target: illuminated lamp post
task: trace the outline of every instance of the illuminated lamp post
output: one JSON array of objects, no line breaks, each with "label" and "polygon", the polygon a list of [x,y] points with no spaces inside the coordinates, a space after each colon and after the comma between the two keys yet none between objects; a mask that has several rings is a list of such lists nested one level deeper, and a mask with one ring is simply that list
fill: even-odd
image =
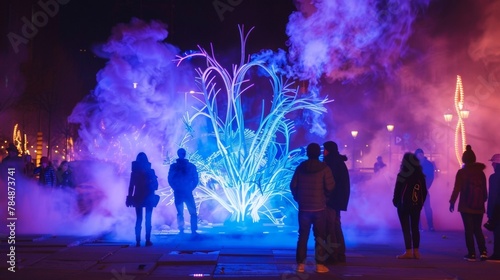
[{"label": "illuminated lamp post", "polygon": [[389,165],[391,168],[392,164],[392,133],[394,129],[394,125],[390,124],[389,123],[386,127],[389,133]]},{"label": "illuminated lamp post", "polygon": [[355,166],[355,160],[356,162],[355,153],[355,140],[358,134],[358,131],[354,131],[356,130],[352,131],[351,130],[351,134],[353,138],[353,144],[352,153],[353,157],[352,162],[352,168],[354,172]]},{"label": "illuminated lamp post", "polygon": [[450,174],[449,165],[449,149],[450,151],[449,142],[450,144],[449,136],[449,132],[450,124],[453,118],[453,115],[450,113],[445,113],[444,116],[445,121],[447,124],[448,130],[447,128],[446,139],[446,147],[447,153],[446,162],[447,170],[446,168],[447,176],[447,187],[449,187],[449,178]]},{"label": "illuminated lamp post", "polygon": [[465,150],[466,144],[466,140],[465,125],[464,120],[469,117],[469,111],[464,109],[464,94],[462,82],[461,77],[457,74],[457,81],[455,93],[455,98],[454,100],[455,104],[455,108],[457,115],[458,119],[457,124],[455,130],[455,151],[456,157],[460,167],[462,166],[462,162],[461,158],[462,154]]}]

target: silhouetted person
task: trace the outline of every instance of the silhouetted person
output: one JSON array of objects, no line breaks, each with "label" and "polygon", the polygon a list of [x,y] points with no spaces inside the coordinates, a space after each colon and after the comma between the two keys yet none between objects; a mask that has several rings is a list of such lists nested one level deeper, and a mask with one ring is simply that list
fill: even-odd
[{"label": "silhouetted person", "polygon": [[136,246],[140,247],[142,218],[143,208],[145,208],[145,230],[146,246],[152,246],[151,238],[152,222],[151,220],[153,208],[157,206],[158,200],[159,197],[154,193],[158,188],[158,184],[157,177],[145,153],[141,152],[137,155],[136,160],[132,162],[132,169],[126,203],[127,207],[135,207],[136,213],[136,223],[135,228],[136,242]]},{"label": "silhouetted person", "polygon": [[490,175],[489,180],[489,193],[487,207],[488,225],[488,230],[493,231],[494,238],[493,253],[488,257],[488,261],[500,262],[500,154],[494,154],[490,160],[494,169],[494,173]]},{"label": "silhouetted person", "polygon": [[[434,180],[434,174],[435,168],[434,164],[425,157],[422,149],[419,148],[415,150],[415,155],[419,160],[423,170],[425,177],[428,194],[426,200],[424,204],[424,210],[429,231],[434,231],[433,218],[433,214],[432,210],[431,205],[429,190]],[[420,222],[420,228],[423,228]]]},{"label": "silhouetted person", "polygon": [[326,207],[327,197],[333,190],[335,186],[335,182],[331,171],[327,164],[320,161],[319,158],[321,151],[319,144],[312,143],[307,146],[306,152],[308,159],[299,164],[295,171],[290,184],[290,188],[294,199],[298,204],[299,209],[298,218],[299,226],[297,248],[296,252],[297,272],[304,272],[307,253],[307,243],[312,225],[315,239],[315,249],[316,271],[320,273],[329,272],[328,268],[324,265],[328,256],[325,251],[326,243]]},{"label": "silhouetted person", "polygon": [[385,167],[386,167],[386,165],[383,161],[383,160],[382,156],[379,156],[376,158],[376,162],[374,164],[374,172],[376,173],[378,172]]},{"label": "silhouetted person", "polygon": [[327,244],[332,245],[326,250],[330,250],[327,263],[340,262],[346,262],[346,251],[344,235],[341,225],[341,211],[346,211],[348,205],[350,194],[350,178],[346,164],[347,158],[345,155],[341,155],[338,150],[338,145],[332,141],[328,141],[323,144],[324,148],[324,162],[331,168],[335,183],[335,187],[332,193],[327,200],[327,206],[326,210],[327,214]]},{"label": "silhouetted person", "polygon": [[40,160],[40,166],[36,167],[34,171],[34,174],[39,176],[38,184],[43,187],[46,187],[51,188],[56,186],[56,173],[53,167],[46,156],[42,156]]},{"label": "silhouetted person", "polygon": [[9,177],[13,178],[17,178],[22,175],[23,169],[23,161],[21,157],[19,157],[19,152],[17,148],[13,143],[9,143],[9,145],[6,150],[7,150],[8,155],[2,160],[1,165],[0,171],[1,171],[0,177],[5,179],[7,181]]},{"label": "silhouetted person", "polygon": [[16,163],[21,159],[19,156],[19,151],[16,146],[12,143],[9,143],[8,147],[6,149],[7,153],[8,153],[6,157],[2,160],[2,163],[12,162],[16,162]]},{"label": "silhouetted person", "polygon": [[56,173],[57,177],[57,186],[63,188],[74,188],[75,186],[74,178],[72,170],[70,169],[69,162],[67,161],[62,161]]},{"label": "silhouetted person", "polygon": [[168,175],[168,181],[174,192],[174,201],[177,212],[177,220],[178,228],[181,234],[184,233],[184,204],[185,204],[190,215],[191,231],[195,235],[198,227],[197,222],[198,222],[196,206],[192,192],[198,184],[199,180],[196,166],[185,159],[186,153],[186,149],[180,148],[177,152],[179,158],[170,167]]},{"label": "silhouetted person", "polygon": [[392,202],[397,209],[398,218],[399,218],[403,234],[405,246],[406,250],[404,254],[396,256],[399,259],[419,259],[420,255],[419,250],[420,240],[419,221],[422,208],[427,195],[427,191],[425,179],[420,162],[413,153],[405,153],[403,157],[399,172],[397,176]]},{"label": "silhouetted person", "polygon": [[485,203],[487,200],[487,194],[486,177],[484,171],[486,166],[482,163],[476,162],[476,157],[470,145],[467,145],[462,157],[462,161],[464,164],[463,168],[458,170],[456,177],[453,191],[450,200],[450,212],[454,212],[454,205],[460,193],[458,208],[464,224],[465,238],[466,245],[468,252],[464,259],[470,261],[476,261],[476,254],[474,242],[475,237],[480,253],[480,260],[487,260],[487,253],[485,239],[482,230],[482,222],[485,211]]},{"label": "silhouetted person", "polygon": [[23,174],[28,178],[32,179],[35,177],[34,172],[36,166],[35,165],[32,161],[32,156],[28,154],[27,153],[24,157],[24,161]]}]

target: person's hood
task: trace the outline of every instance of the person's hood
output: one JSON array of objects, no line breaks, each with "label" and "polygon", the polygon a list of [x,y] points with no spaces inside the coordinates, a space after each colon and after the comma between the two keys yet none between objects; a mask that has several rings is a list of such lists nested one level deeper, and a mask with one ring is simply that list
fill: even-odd
[{"label": "person's hood", "polygon": [[300,164],[301,171],[302,171],[305,173],[316,173],[328,167],[324,162],[319,161],[319,159],[310,159],[305,161]]}]

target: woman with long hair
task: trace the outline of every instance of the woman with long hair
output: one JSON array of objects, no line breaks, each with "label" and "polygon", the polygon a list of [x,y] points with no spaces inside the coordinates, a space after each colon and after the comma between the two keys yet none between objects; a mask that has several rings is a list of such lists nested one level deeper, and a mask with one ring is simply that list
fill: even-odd
[{"label": "woman with long hair", "polygon": [[425,178],[418,158],[412,153],[405,153],[403,157],[402,161],[395,185],[393,199],[393,205],[397,208],[397,212],[402,228],[406,251],[401,255],[396,256],[399,259],[419,259],[420,255],[419,251],[420,239],[419,224],[421,211],[427,195],[427,190]]},{"label": "woman with long hair", "polygon": [[136,160],[132,162],[132,169],[126,203],[126,207],[135,207],[136,213],[136,223],[135,228],[136,242],[136,246],[140,247],[142,218],[143,208],[145,208],[145,235],[146,241],[145,246],[152,246],[153,244],[150,239],[151,236],[152,224],[151,220],[153,207],[156,207],[158,201],[156,198],[155,191],[158,187],[157,180],[154,169],[151,168],[151,164],[148,159],[145,153],[141,152],[137,155]]}]

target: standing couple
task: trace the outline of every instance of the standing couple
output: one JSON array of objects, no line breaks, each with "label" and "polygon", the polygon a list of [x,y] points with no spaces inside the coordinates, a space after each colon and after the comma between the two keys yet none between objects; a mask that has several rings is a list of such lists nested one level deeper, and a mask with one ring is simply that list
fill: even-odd
[{"label": "standing couple", "polygon": [[[141,239],[141,229],[143,217],[143,208],[145,208],[145,235],[146,241],[145,246],[152,246],[151,238],[152,222],[151,220],[153,207],[157,207],[160,197],[154,193],[158,188],[158,182],[156,174],[144,152],[140,152],[137,156],[136,160],[132,162],[132,169],[126,203],[126,207],[135,207],[136,213],[136,223],[135,227],[136,245],[139,248]],[[177,152],[179,158],[170,167],[168,175],[168,181],[174,192],[174,201],[177,212],[177,220],[180,233],[184,233],[184,204],[186,205],[190,215],[191,227],[192,234],[197,235],[197,213],[194,198],[192,193],[198,184],[199,180],[196,166],[186,159],[186,149],[180,148]]]},{"label": "standing couple", "polygon": [[339,153],[337,144],[331,140],[324,144],[324,159],[322,163],[319,159],[321,152],[320,144],[312,143],[308,145],[306,151],[308,159],[298,165],[291,180],[290,187],[293,196],[299,207],[299,224],[297,248],[296,254],[297,272],[304,272],[307,252],[307,244],[311,227],[312,226],[315,239],[315,250],[316,272],[325,273],[329,271],[325,264],[330,264],[334,262],[346,262],[344,237],[341,226],[340,211],[346,211],[350,194],[350,182],[348,170],[346,165],[347,157]]}]

